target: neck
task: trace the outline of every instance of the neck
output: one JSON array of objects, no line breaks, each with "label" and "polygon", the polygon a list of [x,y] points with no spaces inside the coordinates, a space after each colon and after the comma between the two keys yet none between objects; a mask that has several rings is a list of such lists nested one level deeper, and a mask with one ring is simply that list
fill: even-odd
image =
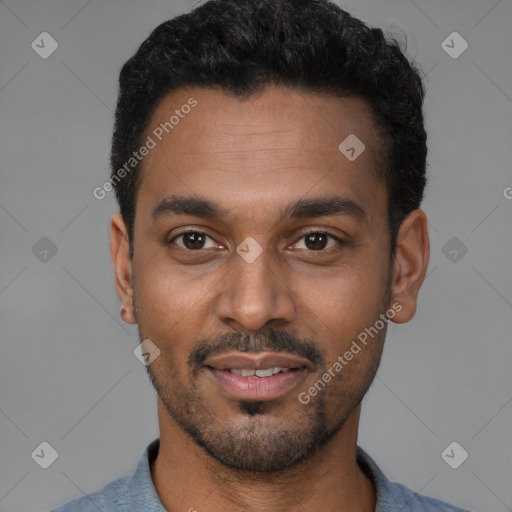
[{"label": "neck", "polygon": [[313,512],[374,512],[376,499],[374,485],[357,464],[356,457],[357,433],[361,406],[355,409],[335,436],[323,447],[307,460],[289,469],[276,473],[260,473],[238,470],[224,466],[210,456],[170,418],[159,399],[158,408],[160,432],[160,446],[158,455],[152,467],[152,478],[161,502],[168,511],[179,510],[218,512],[232,512],[242,509],[252,512],[281,512],[296,511],[297,507]]}]

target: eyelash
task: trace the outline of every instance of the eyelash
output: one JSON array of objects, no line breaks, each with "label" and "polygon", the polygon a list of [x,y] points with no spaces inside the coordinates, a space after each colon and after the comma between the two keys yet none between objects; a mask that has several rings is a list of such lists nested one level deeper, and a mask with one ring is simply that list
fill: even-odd
[{"label": "eyelash", "polygon": [[[341,246],[348,245],[345,241],[335,236],[328,232],[317,229],[318,230],[312,230],[305,233],[299,238],[291,245],[294,245],[301,240],[309,235],[318,234],[326,235],[329,239],[330,238],[334,240]],[[195,234],[204,235],[212,240],[216,241],[210,236],[206,233],[198,230],[193,229],[189,229],[173,237],[165,242],[166,245],[172,245],[176,239],[183,236],[187,234]],[[330,252],[335,248],[331,247],[326,249],[313,250],[305,249],[309,251],[307,252],[328,253]],[[179,248],[189,252],[199,252],[204,249],[193,250],[178,246]]]}]

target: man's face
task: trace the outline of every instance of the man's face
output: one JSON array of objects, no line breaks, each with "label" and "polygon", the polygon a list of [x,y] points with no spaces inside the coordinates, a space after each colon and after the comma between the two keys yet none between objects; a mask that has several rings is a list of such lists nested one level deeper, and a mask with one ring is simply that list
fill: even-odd
[{"label": "man's face", "polygon": [[[157,144],[144,159],[141,184],[137,195],[132,272],[136,314],[141,340],[149,338],[162,353],[148,368],[153,383],[170,416],[218,461],[240,469],[263,471],[281,470],[307,458],[338,431],[348,417],[356,411],[378,368],[386,329],[382,328],[342,369],[307,402],[299,400],[350,347],[359,334],[373,325],[390,306],[387,196],[384,183],[376,178],[377,135],[366,104],[359,99],[333,97],[268,87],[260,94],[243,101],[218,91],[196,88],[172,92],[159,104],[146,130]],[[197,102],[160,141],[153,132],[192,98]],[[337,147],[350,135],[355,135],[366,147],[354,161]],[[172,199],[192,198],[206,201],[215,208],[189,209],[194,203],[171,203]],[[327,211],[332,200],[337,200],[337,212]],[[304,208],[291,210],[299,200]],[[315,201],[326,204],[308,209]]]}]

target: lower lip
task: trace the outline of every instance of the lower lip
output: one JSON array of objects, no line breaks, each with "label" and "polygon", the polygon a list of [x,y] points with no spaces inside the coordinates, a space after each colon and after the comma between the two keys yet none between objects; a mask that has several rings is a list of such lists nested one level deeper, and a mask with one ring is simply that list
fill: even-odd
[{"label": "lower lip", "polygon": [[306,372],[305,368],[294,369],[268,377],[244,377],[237,375],[225,370],[219,370],[212,368],[207,368],[208,371],[221,386],[228,396],[235,399],[263,401],[277,398],[289,391],[305,378]]}]

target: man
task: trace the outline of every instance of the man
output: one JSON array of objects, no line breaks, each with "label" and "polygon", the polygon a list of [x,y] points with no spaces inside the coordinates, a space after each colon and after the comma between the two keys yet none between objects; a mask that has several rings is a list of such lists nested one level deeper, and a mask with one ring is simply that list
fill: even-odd
[{"label": "man", "polygon": [[415,315],[417,296],[428,266],[429,246],[426,217],[420,206],[425,185],[426,141],[422,112],[424,88],[416,68],[405,59],[397,44],[329,2],[321,0],[215,0],[157,27],[122,69],[112,150],[110,186],[115,188],[121,211],[111,219],[111,250],[117,290],[123,304],[121,317],[139,328],[142,358],[158,395],[159,438],[149,445],[132,476],[119,479],[99,491],[60,507],[56,511],[291,511],[356,512],[461,511],[449,504],[423,496],[389,480],[356,441],[362,400],[379,367],[388,322],[405,323]]}]

